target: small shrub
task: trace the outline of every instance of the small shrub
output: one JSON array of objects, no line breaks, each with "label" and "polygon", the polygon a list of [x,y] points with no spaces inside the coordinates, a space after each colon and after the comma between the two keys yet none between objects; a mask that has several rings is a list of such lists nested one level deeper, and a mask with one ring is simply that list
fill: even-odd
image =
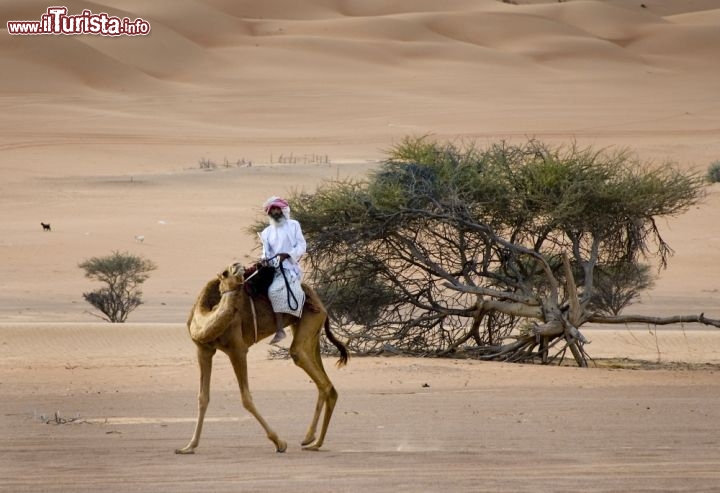
[{"label": "small shrub", "polygon": [[112,323],[124,323],[130,312],[142,304],[142,293],[138,287],[149,277],[149,272],[157,268],[153,262],[140,256],[115,251],[111,255],[103,257],[94,257],[79,264],[79,267],[85,271],[85,277],[105,283],[105,287],[88,293],[83,293],[84,299],[103,314],[102,319]]},{"label": "small shrub", "polygon": [[710,164],[708,168],[707,178],[710,183],[716,183],[720,182],[720,159]]}]

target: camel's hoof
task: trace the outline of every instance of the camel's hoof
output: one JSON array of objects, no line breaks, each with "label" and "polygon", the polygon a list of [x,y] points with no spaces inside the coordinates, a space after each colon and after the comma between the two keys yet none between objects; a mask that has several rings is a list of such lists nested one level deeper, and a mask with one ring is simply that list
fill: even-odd
[{"label": "camel's hoof", "polygon": [[311,444],[315,441],[315,436],[311,436],[311,437],[306,438],[301,442],[301,446],[305,447]]},{"label": "camel's hoof", "polygon": [[283,453],[286,451],[287,447],[287,443],[284,441],[280,440],[278,444],[276,446],[276,453]]},{"label": "camel's hoof", "polygon": [[322,445],[314,444],[310,444],[312,445],[304,446],[302,449],[302,450],[307,451],[319,451],[321,446]]},{"label": "camel's hoof", "polygon": [[194,449],[190,449],[185,448],[181,449],[177,449],[175,450],[175,454],[187,455],[194,454]]}]

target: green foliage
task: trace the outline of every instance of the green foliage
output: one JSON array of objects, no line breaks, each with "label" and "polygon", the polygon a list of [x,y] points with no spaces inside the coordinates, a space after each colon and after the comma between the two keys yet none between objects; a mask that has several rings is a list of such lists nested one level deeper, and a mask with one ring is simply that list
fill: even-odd
[{"label": "green foliage", "polygon": [[709,165],[707,174],[707,178],[710,183],[716,183],[720,182],[720,160],[715,161]]},{"label": "green foliage", "polygon": [[[388,152],[388,160],[364,181],[343,181],[324,184],[315,193],[293,196],[293,215],[301,222],[310,246],[308,253],[311,278],[328,293],[330,310],[347,323],[357,350],[375,351],[391,345],[397,350],[425,354],[443,353],[467,338],[469,326],[481,319],[485,330],[501,328],[508,331],[522,322],[520,318],[493,313],[478,318],[477,295],[448,290],[443,284],[474,286],[510,293],[522,299],[544,299],[557,289],[549,275],[562,282],[562,254],[569,255],[583,303],[611,312],[629,303],[649,282],[634,283],[617,269],[622,265],[624,274],[638,268],[640,258],[655,256],[662,266],[672,252],[656,226],[656,218],[678,215],[702,198],[704,179],[698,175],[682,172],[670,165],[652,166],[640,162],[627,150],[612,151],[581,148],[576,145],[553,147],[534,140],[516,146],[503,142],[479,150],[475,145],[437,142],[427,138],[407,138]],[[596,293],[617,289],[630,297],[619,295],[604,303]],[[470,340],[499,340],[503,332],[487,337],[480,332]],[[358,310],[367,303],[369,315],[362,317]]]},{"label": "green foliage", "polygon": [[157,268],[153,262],[140,256],[114,251],[111,255],[100,257],[93,257],[82,262],[78,266],[85,271],[85,277],[104,283],[105,287],[83,294],[84,299],[104,315],[103,319],[113,323],[121,323],[125,322],[129,313],[142,304],[142,294],[138,287],[149,278],[149,272]]},{"label": "green foliage", "polygon": [[[328,306],[330,315],[336,320],[340,320],[345,324],[372,325],[380,319],[383,311],[393,302],[394,296],[393,290],[379,279],[377,270],[369,266],[356,265],[351,270],[345,265],[346,270],[326,272],[326,280],[318,282],[318,293]],[[362,299],[362,303],[357,303],[358,299]]]}]

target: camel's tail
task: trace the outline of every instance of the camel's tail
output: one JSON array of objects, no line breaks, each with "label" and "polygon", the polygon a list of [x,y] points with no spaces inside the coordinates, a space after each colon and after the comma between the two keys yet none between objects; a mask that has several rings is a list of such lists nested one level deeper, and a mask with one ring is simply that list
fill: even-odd
[{"label": "camel's tail", "polygon": [[349,356],[346,348],[332,333],[330,329],[329,320],[327,316],[324,325],[325,333],[329,341],[338,349],[340,353],[340,357],[336,364],[339,367],[345,366],[347,364]]}]

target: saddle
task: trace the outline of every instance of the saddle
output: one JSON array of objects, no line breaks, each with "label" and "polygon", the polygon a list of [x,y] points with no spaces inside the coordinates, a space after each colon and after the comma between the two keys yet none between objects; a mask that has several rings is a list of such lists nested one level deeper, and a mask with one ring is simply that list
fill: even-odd
[{"label": "saddle", "polygon": [[[261,297],[267,297],[269,288],[274,279],[275,273],[275,268],[257,263],[245,268],[244,273],[244,278],[247,279],[244,283],[244,288],[247,294],[253,299],[257,299]],[[312,301],[310,296],[305,296],[305,308],[312,312],[316,313],[320,312],[320,307],[315,305]]]},{"label": "saddle", "polygon": [[244,283],[244,288],[247,294],[252,298],[257,298],[261,296],[267,296],[269,288],[273,281],[275,273],[275,268],[268,266],[264,266],[259,263],[257,263],[245,268],[244,274],[244,278],[247,279]]}]

